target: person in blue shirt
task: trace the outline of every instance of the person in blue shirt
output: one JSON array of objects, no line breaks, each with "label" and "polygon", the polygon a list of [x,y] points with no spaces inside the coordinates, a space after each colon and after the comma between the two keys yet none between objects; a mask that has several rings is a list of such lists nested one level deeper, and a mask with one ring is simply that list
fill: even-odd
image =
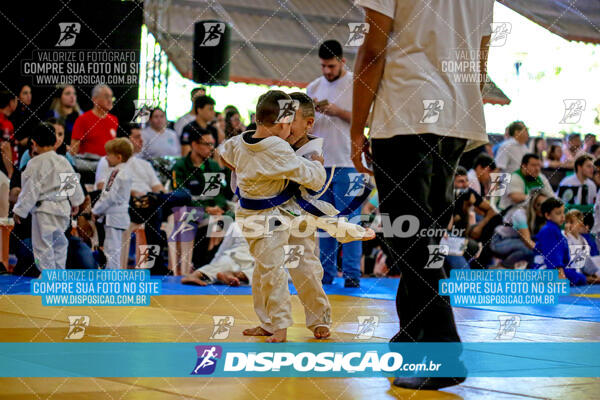
[{"label": "person in blue shirt", "polygon": [[587,282],[586,276],[575,268],[570,267],[571,260],[568,243],[566,238],[561,231],[560,226],[564,224],[565,220],[564,205],[562,201],[554,197],[550,197],[542,203],[541,207],[542,213],[546,219],[546,223],[540,230],[536,237],[535,254],[533,268],[558,269],[560,279],[568,279],[573,286],[585,285]]}]

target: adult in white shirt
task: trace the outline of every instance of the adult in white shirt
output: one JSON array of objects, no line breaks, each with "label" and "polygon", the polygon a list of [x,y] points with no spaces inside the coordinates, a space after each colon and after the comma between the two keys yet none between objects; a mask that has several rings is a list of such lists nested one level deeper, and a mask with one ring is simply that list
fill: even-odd
[{"label": "adult in white shirt", "polygon": [[[321,200],[331,203],[339,210],[344,210],[354,197],[348,195],[350,184],[357,176],[350,157],[350,127],[352,100],[352,85],[353,77],[351,72],[346,70],[342,46],[337,40],[327,40],[320,45],[319,54],[322,75],[310,83],[307,88],[307,95],[312,98],[317,106],[313,131],[313,135],[324,139],[323,146],[324,165],[328,175],[331,175],[332,167],[336,167],[334,176],[328,190],[321,196]],[[345,280],[345,287],[360,287],[360,266],[362,251],[362,242],[355,241],[343,244],[342,249],[344,256],[342,260],[342,269]],[[338,243],[336,239],[324,233],[320,240],[320,258],[324,271],[323,284],[331,284],[338,271]],[[360,211],[360,206],[345,216],[350,219],[358,215]],[[325,100],[327,104],[318,105]]]},{"label": "adult in white shirt", "polygon": [[488,153],[480,153],[475,159],[473,163],[473,168],[468,171],[467,175],[469,187],[473,189],[478,194],[481,196],[486,196],[489,191],[491,183],[491,176],[490,174],[496,170],[496,165],[493,158]]},{"label": "adult in white shirt", "polygon": [[529,152],[527,145],[529,138],[528,129],[522,121],[515,121],[509,125],[508,129],[509,139],[503,142],[499,148],[496,157],[496,164],[503,172],[512,173],[518,170],[520,167],[523,156]]},{"label": "adult in white shirt", "polygon": [[156,108],[150,114],[149,125],[142,132],[144,146],[141,152],[142,157],[146,159],[150,159],[158,157],[171,156],[181,157],[181,147],[179,138],[176,132],[167,128],[167,123],[166,116],[163,110]]},{"label": "adult in white shirt", "polygon": [[597,188],[592,179],[594,172],[593,158],[587,154],[583,154],[576,158],[574,163],[575,173],[562,179],[557,192],[557,196],[567,204],[582,205],[593,205],[596,196]]},{"label": "adult in white shirt", "polygon": [[197,97],[206,95],[206,89],[203,87],[198,87],[193,89],[190,93],[191,100],[192,104],[192,108],[190,112],[187,113],[181,117],[176,121],[174,125],[174,129],[180,139],[184,127],[191,122],[195,120],[194,102]]},{"label": "adult in white shirt", "polygon": [[[410,215],[417,218],[420,230],[446,228],[451,214],[454,173],[463,150],[487,143],[481,91],[485,82],[487,53],[491,32],[494,0],[435,0],[424,2],[420,0],[357,0],[356,5],[365,7],[366,21],[371,26],[356,57],[351,130],[353,163],[359,172],[370,172],[362,163],[362,154],[369,155],[364,132],[369,112],[373,104],[370,131],[374,172],[379,194],[381,212],[388,214],[393,222]],[[391,340],[397,342],[460,342],[450,303],[438,293],[439,280],[447,277],[443,268],[425,268],[430,261],[441,238],[417,236],[387,238],[389,254],[402,273],[396,302],[401,329]],[[465,378],[408,377],[394,379],[394,385],[414,389],[436,389],[461,383]],[[471,71],[455,73],[457,65],[474,65]],[[431,259],[443,263],[443,257]]]}]

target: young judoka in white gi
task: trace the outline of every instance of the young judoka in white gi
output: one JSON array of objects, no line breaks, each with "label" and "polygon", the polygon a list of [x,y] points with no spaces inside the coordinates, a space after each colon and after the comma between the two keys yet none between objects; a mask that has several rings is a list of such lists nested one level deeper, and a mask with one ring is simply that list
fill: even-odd
[{"label": "young judoka in white gi", "polygon": [[[291,194],[294,186],[300,185],[315,191],[321,189],[325,182],[326,174],[321,160],[312,161],[296,155],[289,144],[284,140],[290,135],[290,127],[298,104],[282,91],[269,91],[260,97],[257,104],[256,113],[257,130],[246,132],[231,139],[223,144],[220,153],[226,165],[236,172],[240,201],[236,211],[236,221],[240,226],[249,245],[249,249],[256,262],[252,281],[254,306],[260,321],[260,327],[244,330],[244,335],[270,336],[266,342],[282,342],[286,340],[287,328],[292,325],[291,301],[287,280],[288,274],[284,268],[285,256],[285,248],[290,244],[290,230],[286,223],[289,213],[286,209],[294,201]],[[261,232],[252,222],[268,220],[269,229]],[[330,316],[321,316],[325,322]]]},{"label": "young judoka in white gi", "polygon": [[54,151],[54,145],[56,141],[56,135],[54,126],[48,123],[42,123],[35,128],[31,135],[33,150],[37,155],[29,161],[22,175],[22,190],[13,209],[15,222],[20,223],[20,218],[26,218],[31,211],[32,217],[32,243],[35,262],[38,269],[65,269],[67,255],[68,241],[64,233],[70,226],[71,216],[76,214],[85,198],[77,175],[68,160]]},{"label": "young judoka in white gi", "polygon": [[123,244],[123,233],[129,227],[130,219],[128,211],[131,188],[131,177],[126,164],[133,153],[133,145],[127,138],[117,138],[105,143],[106,159],[111,169],[100,196],[92,210],[93,217],[99,221],[104,220],[105,230],[104,251],[106,258],[106,269],[121,269],[120,261]]}]

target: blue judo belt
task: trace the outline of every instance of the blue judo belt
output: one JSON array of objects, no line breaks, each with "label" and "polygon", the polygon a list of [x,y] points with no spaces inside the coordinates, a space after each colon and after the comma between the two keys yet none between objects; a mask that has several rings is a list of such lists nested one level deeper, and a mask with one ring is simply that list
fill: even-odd
[{"label": "blue judo belt", "polygon": [[[321,217],[327,215],[302,197],[297,183],[290,181],[284,190],[278,195],[270,198],[262,199],[250,199],[242,197],[238,188],[236,188],[236,194],[239,198],[241,208],[253,210],[262,210],[278,206],[295,197],[297,204],[307,212],[317,217]],[[371,183],[366,183],[365,188],[362,194],[353,198],[349,204],[338,214],[340,215],[348,215],[360,206],[369,196],[374,187]],[[316,194],[317,192],[306,189],[309,194]]]}]

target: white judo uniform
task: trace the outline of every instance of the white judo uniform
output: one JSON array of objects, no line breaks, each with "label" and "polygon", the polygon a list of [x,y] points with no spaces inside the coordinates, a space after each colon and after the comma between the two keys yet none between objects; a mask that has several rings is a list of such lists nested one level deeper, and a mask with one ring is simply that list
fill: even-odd
[{"label": "white judo uniform", "polygon": [[123,244],[122,236],[124,231],[129,227],[130,221],[128,209],[132,182],[127,163],[121,163],[113,168],[107,178],[100,197],[92,209],[92,213],[103,217],[105,228],[104,250],[107,260],[106,269],[121,269],[121,263],[120,261]]},{"label": "white judo uniform", "polygon": [[[263,329],[269,332],[287,328],[293,324],[291,310],[291,300],[287,282],[287,274],[284,268],[285,254],[284,246],[298,244],[298,238],[290,238],[290,230],[284,222],[290,215],[286,208],[297,207],[293,198],[281,205],[261,210],[253,210],[242,208],[239,204],[236,208],[236,219],[248,243],[250,252],[256,261],[252,282],[254,307]],[[321,189],[325,182],[326,172],[321,163],[297,156],[288,143],[278,137],[268,137],[256,142],[247,141],[243,133],[225,142],[220,149],[220,153],[226,162],[235,168],[238,188],[242,197],[248,199],[268,199],[278,195],[285,189],[288,179],[314,191]],[[304,254],[305,260],[296,267],[288,269],[297,290],[302,293],[301,298],[307,311],[307,325],[311,330],[320,325],[328,326],[330,318],[329,304],[312,304],[315,296],[311,290],[320,290],[324,295],[320,278],[322,271],[312,271],[318,258],[314,253],[314,239],[311,244],[307,242]],[[257,234],[256,225],[248,222],[252,216],[262,217],[266,220],[278,219],[282,225]]]},{"label": "white judo uniform", "polygon": [[32,243],[35,261],[38,269],[64,269],[66,263],[68,243],[65,233],[70,225],[71,206],[80,206],[84,201],[84,195],[77,175],[68,160],[63,156],[56,154],[53,150],[36,156],[29,161],[22,175],[22,189],[13,210],[14,214],[25,219],[31,211],[32,217]]}]

